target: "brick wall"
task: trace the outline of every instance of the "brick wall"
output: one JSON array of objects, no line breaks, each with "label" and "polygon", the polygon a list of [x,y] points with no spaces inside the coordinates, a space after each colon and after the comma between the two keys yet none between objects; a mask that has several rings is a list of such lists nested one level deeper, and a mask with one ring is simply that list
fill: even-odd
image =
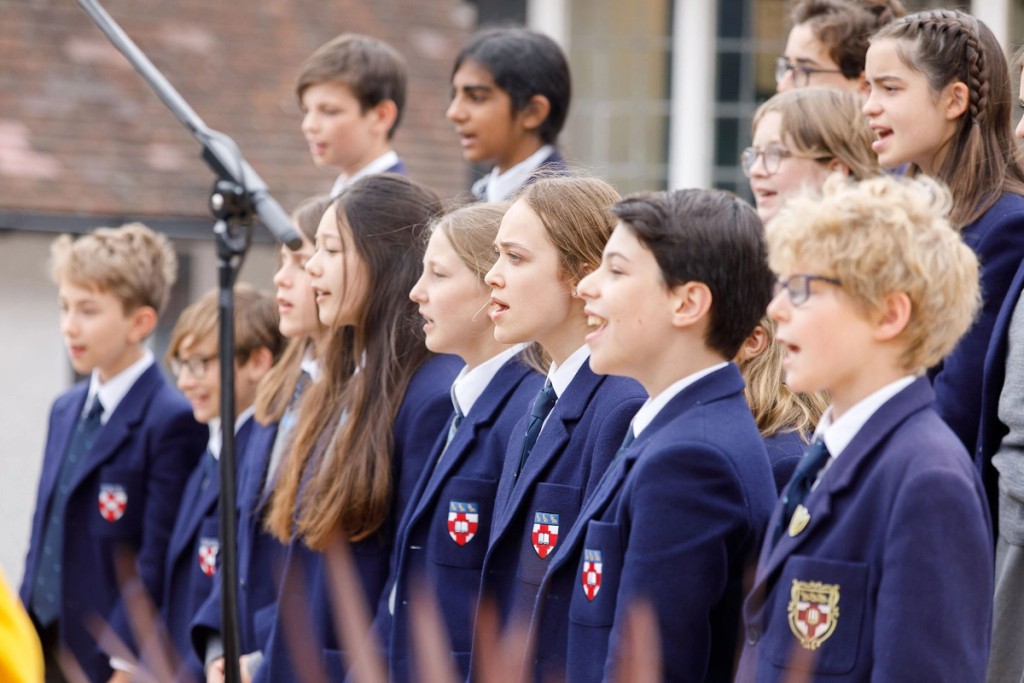
[{"label": "brick wall", "polygon": [[[449,74],[454,55],[472,27],[473,12],[463,0],[105,0],[104,6],[209,126],[232,136],[287,211],[308,195],[328,190],[334,173],[313,167],[299,129],[299,114],[293,88],[299,65],[317,47],[342,31],[363,32],[391,42],[407,58],[410,68],[408,106],[394,143],[414,176],[448,197],[466,188],[467,174],[452,127],[443,117],[449,94]],[[206,217],[206,201],[213,175],[198,157],[199,146],[74,0],[0,0],[0,211],[113,216]]]}]

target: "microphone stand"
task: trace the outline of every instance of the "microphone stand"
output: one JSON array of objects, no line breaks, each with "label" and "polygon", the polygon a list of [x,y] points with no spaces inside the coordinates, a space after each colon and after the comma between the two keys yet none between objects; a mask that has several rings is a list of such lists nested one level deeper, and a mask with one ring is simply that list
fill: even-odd
[{"label": "microphone stand", "polygon": [[202,158],[217,176],[208,204],[216,220],[214,231],[217,246],[219,297],[219,352],[221,391],[221,414],[223,441],[219,464],[221,487],[219,507],[221,603],[221,634],[224,645],[225,683],[240,683],[237,591],[238,577],[236,535],[237,524],[235,463],[234,328],[233,286],[251,240],[253,222],[257,216],[278,240],[293,250],[301,248],[302,241],[284,210],[268,193],[266,184],[245,160],[231,138],[206,126],[196,113],[96,0],[77,0],[79,4],[202,146]]}]

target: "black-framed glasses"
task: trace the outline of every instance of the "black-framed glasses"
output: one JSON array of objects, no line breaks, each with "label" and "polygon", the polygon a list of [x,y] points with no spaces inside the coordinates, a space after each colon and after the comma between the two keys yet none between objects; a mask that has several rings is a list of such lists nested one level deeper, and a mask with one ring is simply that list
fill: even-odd
[{"label": "black-framed glasses", "polygon": [[835,157],[827,155],[811,155],[797,154],[786,148],[778,145],[770,145],[762,150],[752,146],[744,149],[740,156],[741,167],[745,176],[750,177],[752,168],[757,161],[758,157],[762,157],[765,174],[771,176],[778,172],[782,159],[791,157],[811,159],[817,162],[829,161]]},{"label": "black-framed glasses", "polygon": [[814,281],[824,282],[836,286],[841,286],[840,280],[831,277],[808,274],[796,274],[786,278],[776,278],[773,294],[776,298],[783,290],[787,292],[791,303],[795,306],[799,306],[807,301],[811,294],[810,283]]},{"label": "black-framed glasses", "polygon": [[793,71],[793,82],[795,86],[799,88],[808,86],[812,75],[820,73],[843,73],[842,69],[826,69],[811,67],[804,65],[791,63],[784,57],[778,57],[775,62],[775,75],[776,83],[780,85],[789,71]]},{"label": "black-framed glasses", "polygon": [[194,357],[183,359],[175,357],[170,360],[170,368],[175,377],[179,377],[183,369],[187,368],[191,376],[196,379],[203,379],[206,374],[208,364],[218,358],[217,354],[204,357]]}]

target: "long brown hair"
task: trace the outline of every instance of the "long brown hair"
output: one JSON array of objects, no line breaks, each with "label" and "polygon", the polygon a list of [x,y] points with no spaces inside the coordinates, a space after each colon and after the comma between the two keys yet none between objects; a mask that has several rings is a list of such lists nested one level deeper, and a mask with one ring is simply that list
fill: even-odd
[{"label": "long brown hair", "polygon": [[354,326],[338,326],[328,332],[321,357],[325,376],[306,392],[297,426],[293,456],[285,463],[274,492],[267,521],[268,530],[285,542],[298,535],[313,550],[322,550],[337,533],[355,542],[373,535],[385,521],[391,504],[392,481],[391,473],[392,427],[411,377],[430,355],[415,323],[416,305],[407,297],[421,270],[423,233],[441,205],[433,191],[402,176],[383,173],[358,180],[339,196],[334,206],[341,230],[346,249],[354,247],[365,268],[368,286]]},{"label": "long brown hair", "polygon": [[[308,334],[289,340],[280,360],[265,374],[258,387],[254,404],[255,408],[254,417],[264,425],[278,422],[282,417],[294,394],[301,374],[300,366],[308,348],[313,344],[313,340]],[[318,224],[331,203],[330,196],[313,196],[302,201],[292,214],[292,222],[309,241],[313,242]]]},{"label": "long brown hair", "polygon": [[[995,203],[1003,191],[1024,194],[1024,174],[1016,144],[1012,136],[1012,92],[1007,61],[995,36],[985,24],[969,14],[952,10],[935,10],[912,14],[887,24],[871,39],[872,43],[887,39],[895,41],[899,55],[907,65],[925,76],[932,91],[936,93],[957,80],[967,85],[969,92],[969,108],[960,118],[949,150],[935,176],[948,185],[954,198],[951,221],[958,230],[975,221]],[[919,174],[920,170],[915,164],[910,170],[911,175]]]}]

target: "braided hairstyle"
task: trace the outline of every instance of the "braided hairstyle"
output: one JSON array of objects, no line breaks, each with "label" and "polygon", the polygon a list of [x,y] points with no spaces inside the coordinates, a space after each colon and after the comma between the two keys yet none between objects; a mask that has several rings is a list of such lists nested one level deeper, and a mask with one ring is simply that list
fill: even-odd
[{"label": "braided hairstyle", "polygon": [[[1006,191],[1024,194],[1024,172],[1017,147],[1011,135],[1012,91],[1007,63],[997,39],[985,24],[969,14],[954,10],[932,10],[909,15],[886,25],[871,39],[872,44],[886,39],[895,41],[899,57],[910,67],[925,76],[933,93],[938,93],[949,84],[960,81],[969,88],[969,108],[957,123],[957,129],[944,160],[935,175],[949,186],[955,199],[950,221],[961,229],[981,216]],[[908,173],[915,176],[921,169],[913,165]]]},{"label": "braided hairstyle", "polygon": [[815,38],[827,49],[829,56],[838,66],[847,79],[858,79],[864,71],[866,54],[870,38],[878,29],[896,18],[904,16],[907,12],[899,0],[793,0],[791,7],[790,17],[793,25],[807,24]]}]

